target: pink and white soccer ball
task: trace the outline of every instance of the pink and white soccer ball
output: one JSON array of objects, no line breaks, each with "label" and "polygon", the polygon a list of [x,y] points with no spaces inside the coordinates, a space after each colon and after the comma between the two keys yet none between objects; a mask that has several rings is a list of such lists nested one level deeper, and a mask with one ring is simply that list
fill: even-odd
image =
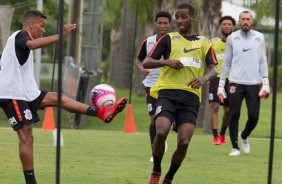
[{"label": "pink and white soccer ball", "polygon": [[93,106],[101,108],[99,107],[102,107],[109,106],[115,104],[116,100],[116,94],[114,88],[109,85],[105,84],[100,84],[95,86],[94,86],[90,93],[90,102]]}]

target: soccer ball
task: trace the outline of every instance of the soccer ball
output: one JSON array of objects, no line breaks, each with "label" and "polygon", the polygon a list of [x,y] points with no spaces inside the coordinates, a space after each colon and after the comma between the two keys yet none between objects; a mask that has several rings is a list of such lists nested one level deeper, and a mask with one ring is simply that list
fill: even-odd
[{"label": "soccer ball", "polygon": [[102,107],[113,105],[116,101],[116,95],[115,91],[110,85],[104,84],[100,84],[95,86],[94,86],[90,93],[90,103],[94,106],[99,108]]}]

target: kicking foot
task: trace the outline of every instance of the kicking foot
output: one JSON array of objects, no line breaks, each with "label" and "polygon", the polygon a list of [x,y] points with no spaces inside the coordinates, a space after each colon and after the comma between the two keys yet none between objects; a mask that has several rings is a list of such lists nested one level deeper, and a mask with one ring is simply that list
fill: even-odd
[{"label": "kicking foot", "polygon": [[127,99],[124,97],[122,98],[115,103],[115,104],[111,106],[107,106],[99,109],[98,116],[101,119],[106,123],[111,123],[109,122],[113,121],[114,117],[119,113],[125,108],[127,103]]}]

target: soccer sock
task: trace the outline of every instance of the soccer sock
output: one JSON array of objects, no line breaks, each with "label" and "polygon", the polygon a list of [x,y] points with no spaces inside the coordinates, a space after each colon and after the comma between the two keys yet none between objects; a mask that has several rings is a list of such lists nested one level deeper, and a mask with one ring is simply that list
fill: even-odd
[{"label": "soccer sock", "polygon": [[152,151],[153,149],[153,143],[156,135],[156,131],[155,126],[150,125],[149,128],[150,139],[151,145]]},{"label": "soccer sock", "polygon": [[226,126],[222,124],[220,132],[221,135],[225,135],[226,131],[228,126]]},{"label": "soccer sock", "polygon": [[35,177],[34,170],[25,170],[23,171],[25,178],[26,184],[37,184]]},{"label": "soccer sock", "polygon": [[212,131],[214,138],[218,137],[218,129],[212,129]]},{"label": "soccer sock", "polygon": [[163,156],[164,155],[161,155],[157,156],[153,155],[153,160],[154,164],[153,171],[157,172],[161,172],[161,163]]},{"label": "soccer sock", "polygon": [[169,180],[173,180],[173,178],[178,169],[179,169],[180,165],[174,164],[172,161],[168,172],[165,177],[165,178]]},{"label": "soccer sock", "polygon": [[106,108],[100,108],[92,107],[88,107],[87,112],[86,110],[86,115],[98,117],[98,111],[99,113],[100,114],[104,114],[99,111],[103,111],[104,113],[105,109]]}]

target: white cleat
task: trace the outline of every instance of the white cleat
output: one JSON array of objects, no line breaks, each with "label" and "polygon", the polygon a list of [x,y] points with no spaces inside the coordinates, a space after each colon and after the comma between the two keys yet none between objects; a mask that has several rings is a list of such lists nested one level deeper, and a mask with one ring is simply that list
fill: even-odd
[{"label": "white cleat", "polygon": [[229,156],[240,156],[240,150],[236,149],[232,149],[230,153],[229,152]]},{"label": "white cleat", "polygon": [[239,138],[241,139],[242,147],[243,152],[247,154],[250,153],[250,146],[247,139],[243,139],[241,136],[241,134],[242,132],[239,133]]}]

